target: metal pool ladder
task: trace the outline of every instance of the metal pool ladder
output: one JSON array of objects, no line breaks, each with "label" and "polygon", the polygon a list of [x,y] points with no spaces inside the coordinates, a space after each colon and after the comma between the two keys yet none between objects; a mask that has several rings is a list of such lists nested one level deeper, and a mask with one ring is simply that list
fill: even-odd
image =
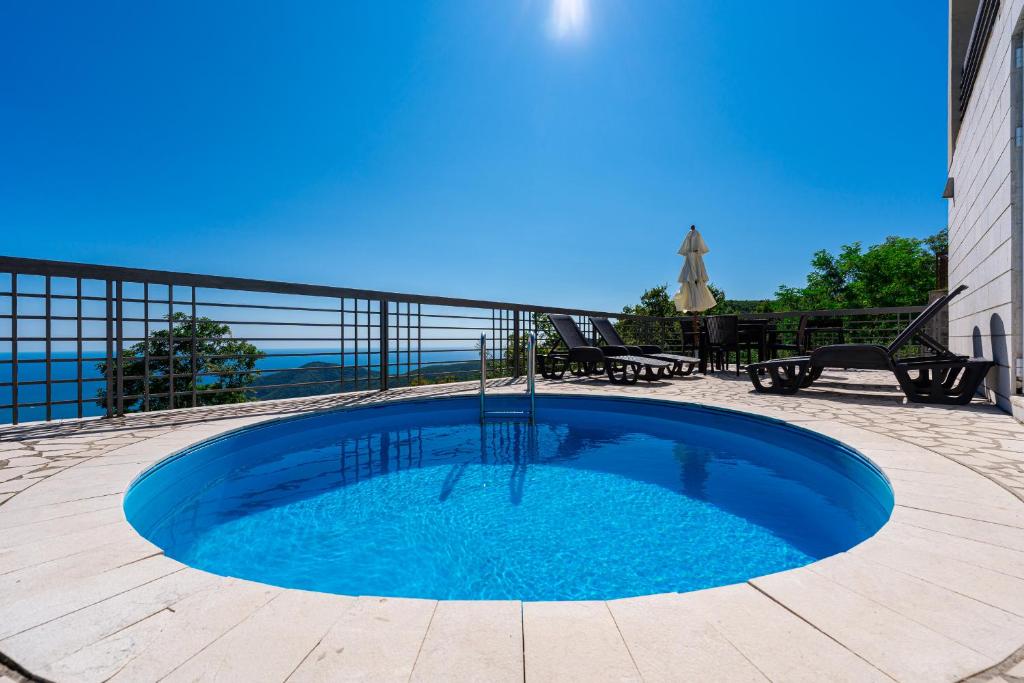
[{"label": "metal pool ladder", "polygon": [[535,382],[536,360],[536,333],[530,333],[527,338],[527,387],[526,391],[529,401],[528,410],[520,411],[487,411],[486,406],[487,348],[487,335],[482,333],[480,337],[480,386],[479,390],[480,420],[482,424],[489,418],[516,419],[528,419],[531,424],[535,422]]}]

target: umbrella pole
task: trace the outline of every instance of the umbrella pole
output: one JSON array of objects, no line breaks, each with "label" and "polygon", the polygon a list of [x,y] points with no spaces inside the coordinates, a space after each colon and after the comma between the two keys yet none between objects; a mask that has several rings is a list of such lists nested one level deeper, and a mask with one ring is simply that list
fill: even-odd
[{"label": "umbrella pole", "polygon": [[699,367],[701,374],[707,374],[707,360],[703,352],[702,343],[702,339],[700,333],[700,324],[699,320],[700,312],[696,311],[693,317],[694,347],[700,360]]}]

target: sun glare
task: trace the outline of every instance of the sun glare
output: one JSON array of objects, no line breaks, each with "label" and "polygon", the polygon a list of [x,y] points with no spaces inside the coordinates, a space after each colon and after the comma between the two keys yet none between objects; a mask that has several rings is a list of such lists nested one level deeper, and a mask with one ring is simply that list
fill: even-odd
[{"label": "sun glare", "polygon": [[549,28],[552,36],[558,40],[567,40],[582,37],[586,29],[588,10],[587,4],[589,0],[552,0]]}]

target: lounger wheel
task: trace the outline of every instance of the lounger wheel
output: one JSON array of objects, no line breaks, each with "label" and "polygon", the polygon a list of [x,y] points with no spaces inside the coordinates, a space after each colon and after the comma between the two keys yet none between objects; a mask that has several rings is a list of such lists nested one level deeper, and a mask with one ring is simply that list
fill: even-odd
[{"label": "lounger wheel", "polygon": [[600,371],[596,362],[576,362],[570,364],[570,372],[577,377],[588,377]]},{"label": "lounger wheel", "polygon": [[805,376],[800,386],[802,388],[808,387],[821,376],[824,369],[823,367],[812,367]]},{"label": "lounger wheel", "polygon": [[666,372],[671,370],[670,366],[653,367],[649,365],[645,365],[640,376],[644,380],[649,382],[659,380],[664,376]]},{"label": "lounger wheel", "polygon": [[638,365],[634,363],[630,363],[621,361],[609,360],[605,361],[606,373],[612,383],[617,384],[635,384],[638,380],[640,375]]},{"label": "lounger wheel", "polygon": [[[938,362],[932,367],[910,368],[897,364],[893,371],[908,400],[912,402],[953,405],[964,405],[970,403],[993,362],[983,360],[966,359],[947,363]],[[917,372],[916,377],[911,375],[912,370]]]},{"label": "lounger wheel", "polygon": [[[669,368],[666,373],[668,377],[680,376],[679,377],[687,376],[693,373],[698,363],[679,361]],[[684,370],[684,363],[687,366]]]},{"label": "lounger wheel", "polygon": [[568,365],[564,359],[542,356],[538,359],[538,364],[543,378],[551,380],[563,378]]},{"label": "lounger wheel", "polygon": [[[772,362],[747,365],[747,371],[755,390],[761,393],[794,394],[800,389],[808,386],[821,375],[821,368],[810,368],[806,361],[785,363]],[[766,371],[767,377],[761,375]]]}]

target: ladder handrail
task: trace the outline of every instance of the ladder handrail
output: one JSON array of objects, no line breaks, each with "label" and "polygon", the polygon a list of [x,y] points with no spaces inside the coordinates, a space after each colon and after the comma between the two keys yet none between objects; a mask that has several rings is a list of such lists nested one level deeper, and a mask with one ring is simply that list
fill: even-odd
[{"label": "ladder handrail", "polygon": [[534,423],[535,415],[535,380],[536,358],[536,344],[537,340],[535,332],[531,332],[528,336],[527,390],[529,395],[530,405],[530,421]]},{"label": "ladder handrail", "polygon": [[481,332],[480,339],[480,388],[479,392],[480,414],[480,420],[482,424],[485,419],[485,394],[486,372],[486,334]]},{"label": "ladder handrail", "polygon": [[[529,400],[529,407],[528,416],[531,423],[535,423],[535,382],[536,360],[536,333],[530,333],[527,338],[527,385],[526,390]],[[485,422],[487,414],[486,407],[486,381],[487,371],[486,362],[487,356],[486,351],[487,333],[480,333],[480,379],[479,396],[480,418],[481,425]],[[491,414],[500,414],[505,415],[524,414],[518,411],[499,411]]]}]

